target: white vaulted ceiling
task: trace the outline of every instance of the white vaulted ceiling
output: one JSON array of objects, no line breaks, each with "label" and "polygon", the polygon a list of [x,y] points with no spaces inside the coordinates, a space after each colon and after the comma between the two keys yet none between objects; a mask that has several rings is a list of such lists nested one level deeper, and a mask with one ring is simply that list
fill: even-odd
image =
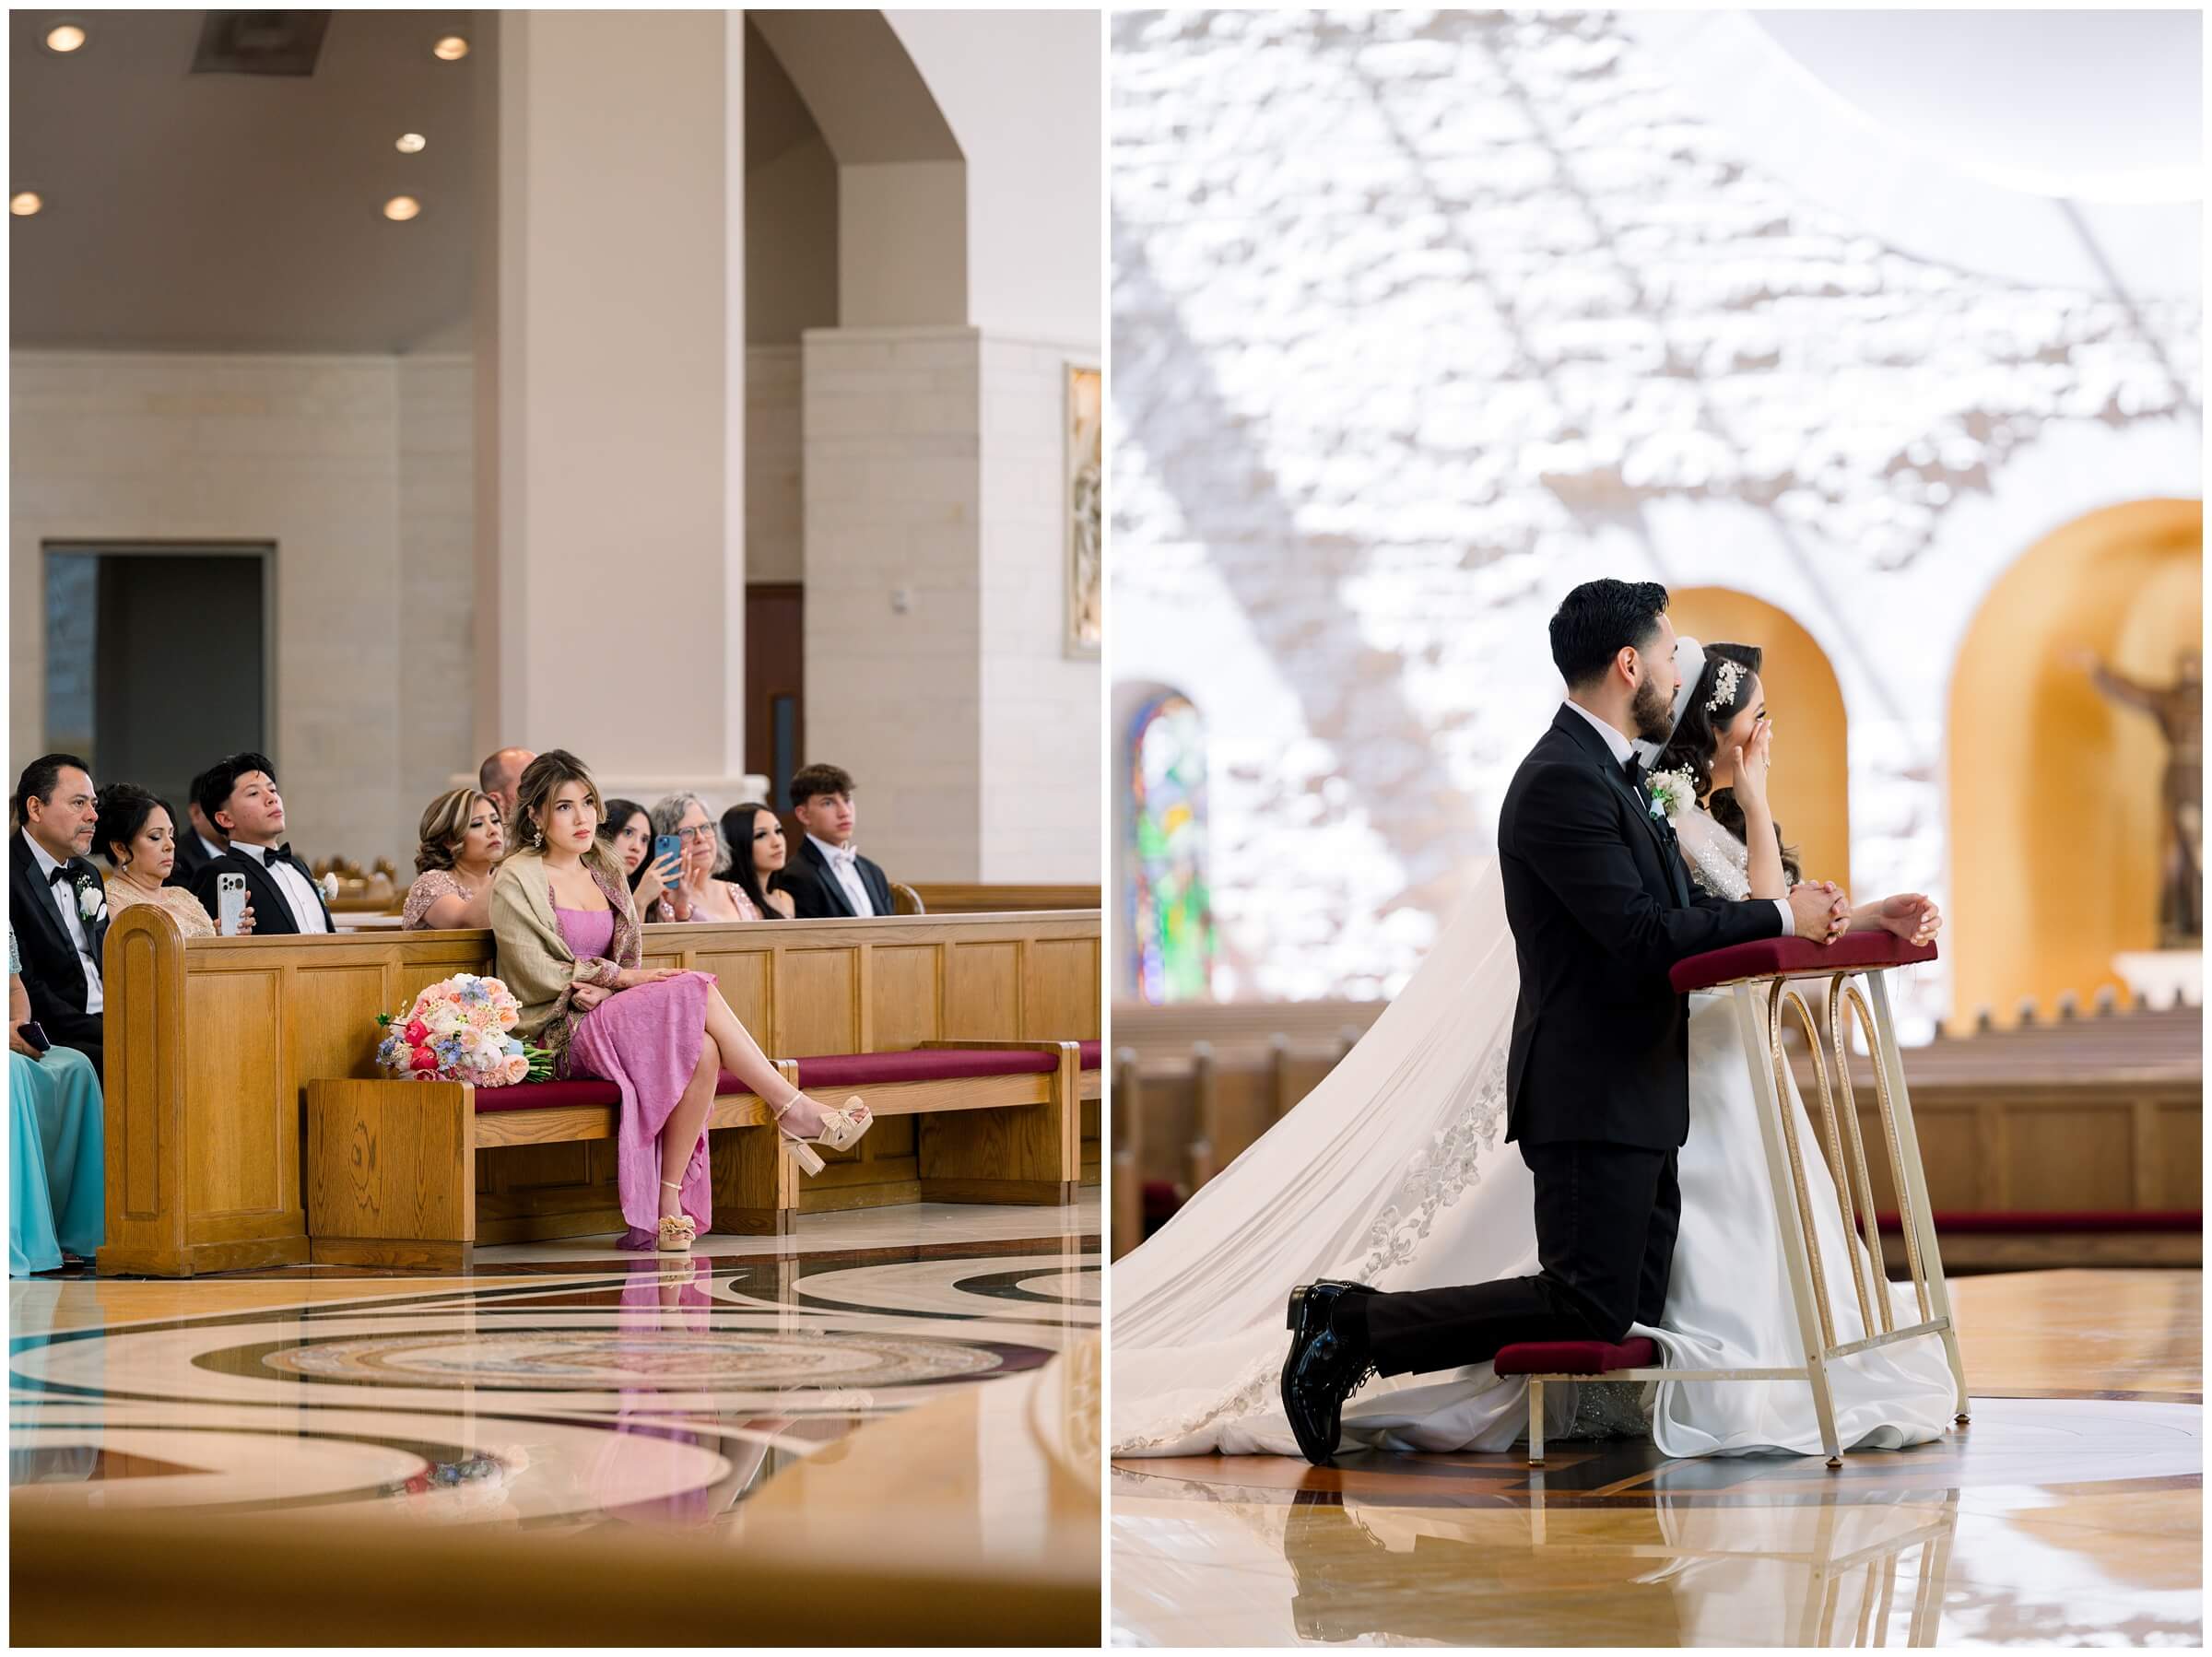
[{"label": "white vaulted ceiling", "polygon": [[[190,72],[206,12],[10,12],[10,191],[36,189],[47,205],[36,217],[11,219],[11,342],[18,347],[247,351],[393,351],[463,336],[470,300],[471,95],[484,55],[441,63],[429,49],[442,34],[475,35],[470,12],[339,11],[332,12],[314,74],[303,77]],[[66,56],[45,49],[44,34],[65,18],[88,29],[88,44]],[[399,194],[417,197],[423,210],[406,224],[386,220],[382,204]],[[394,141],[408,131],[429,139],[421,154],[401,155]]]}]

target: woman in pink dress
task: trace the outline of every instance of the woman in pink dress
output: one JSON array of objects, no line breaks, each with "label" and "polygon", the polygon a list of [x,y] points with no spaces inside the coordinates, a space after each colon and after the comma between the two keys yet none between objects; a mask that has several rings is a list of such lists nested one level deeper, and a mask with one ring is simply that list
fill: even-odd
[{"label": "woman in pink dress", "polygon": [[595,834],[604,809],[601,796],[580,761],[558,748],[537,756],[518,782],[517,850],[500,866],[491,892],[499,974],[522,1004],[517,1037],[555,1052],[556,1075],[601,1077],[618,1087],[618,1185],[628,1230],[622,1245],[683,1252],[712,1221],[706,1122],[720,1070],[726,1069],[767,1104],[809,1174],[824,1166],[814,1146],[849,1149],[873,1122],[857,1098],[834,1110],[821,1106],[786,1081],[733,1015],[711,973],[641,967],[639,924],[625,871]]}]

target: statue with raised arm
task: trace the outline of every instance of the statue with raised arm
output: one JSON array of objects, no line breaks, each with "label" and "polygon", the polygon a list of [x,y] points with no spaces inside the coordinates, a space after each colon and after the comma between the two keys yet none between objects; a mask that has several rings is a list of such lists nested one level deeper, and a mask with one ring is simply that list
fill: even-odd
[{"label": "statue with raised arm", "polygon": [[2161,796],[2168,822],[2159,910],[2160,945],[2167,948],[2200,946],[2203,939],[2202,841],[2202,750],[2203,746],[2202,655],[2197,649],[2185,649],[2178,655],[2174,683],[2162,687],[2147,686],[2117,673],[2089,652],[2077,652],[2076,661],[2088,671],[2100,691],[2112,700],[2147,713],[2159,723],[2170,747]]}]

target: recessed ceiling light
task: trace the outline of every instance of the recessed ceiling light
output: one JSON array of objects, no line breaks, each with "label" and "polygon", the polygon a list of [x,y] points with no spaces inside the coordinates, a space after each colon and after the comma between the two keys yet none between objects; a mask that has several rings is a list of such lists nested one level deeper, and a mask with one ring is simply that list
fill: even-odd
[{"label": "recessed ceiling light", "polygon": [[12,195],[9,202],[9,211],[16,217],[27,217],[34,215],[41,210],[43,204],[42,199],[35,191],[22,191]]},{"label": "recessed ceiling light", "polygon": [[421,210],[419,203],[412,196],[402,195],[392,198],[383,205],[382,212],[387,218],[395,221],[407,221],[418,216]]},{"label": "recessed ceiling light", "polygon": [[399,136],[395,142],[395,148],[402,153],[410,154],[418,153],[426,147],[427,140],[422,135],[415,133],[406,133]]},{"label": "recessed ceiling light", "polygon": [[58,54],[75,52],[85,44],[88,37],[85,29],[77,25],[65,23],[54,27],[45,35],[45,45]]},{"label": "recessed ceiling light", "polygon": [[448,35],[436,41],[432,48],[433,54],[440,59],[448,62],[457,61],[466,56],[471,49],[469,43],[465,38],[458,35]]}]

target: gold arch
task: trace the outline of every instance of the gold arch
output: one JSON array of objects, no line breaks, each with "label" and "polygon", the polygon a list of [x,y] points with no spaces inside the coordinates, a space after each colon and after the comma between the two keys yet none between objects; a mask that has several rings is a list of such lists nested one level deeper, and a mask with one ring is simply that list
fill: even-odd
[{"label": "gold arch", "polygon": [[1757,645],[1765,652],[1762,682],[1777,734],[1770,790],[1775,818],[1788,842],[1798,849],[1807,878],[1834,880],[1850,891],[1847,724],[1843,698],[1830,660],[1813,637],[1785,611],[1748,594],[1723,588],[1704,587],[1680,590],[1670,594],[1669,613],[1677,630],[1705,641]]},{"label": "gold arch", "polygon": [[1946,726],[1950,897],[1943,942],[1953,970],[1952,1029],[1967,1030],[1983,1005],[2006,1026],[2028,997],[2049,1017],[2062,991],[2088,999],[2103,985],[2126,993],[2112,964],[2115,953],[2157,948],[2164,745],[2150,719],[2108,703],[2068,656],[2089,648],[2122,673],[2154,683],[2171,683],[2179,652],[2200,644],[2202,627],[2202,501],[2152,499],[2099,511],[2065,525],[2028,549],[1997,581],[1976,613],[1952,670]]}]

